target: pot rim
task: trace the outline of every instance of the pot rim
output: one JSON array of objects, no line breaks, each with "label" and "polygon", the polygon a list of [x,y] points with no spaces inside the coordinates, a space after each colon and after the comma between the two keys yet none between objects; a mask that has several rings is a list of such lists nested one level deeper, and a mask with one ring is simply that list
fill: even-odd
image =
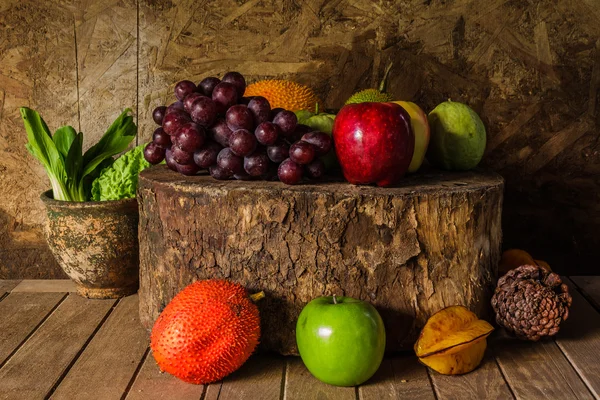
[{"label": "pot rim", "polygon": [[52,189],[42,192],[39,199],[48,206],[76,209],[107,208],[113,209],[117,207],[124,206],[122,207],[137,205],[137,197],[127,199],[99,201],[90,201],[80,202],[56,200],[52,197]]}]

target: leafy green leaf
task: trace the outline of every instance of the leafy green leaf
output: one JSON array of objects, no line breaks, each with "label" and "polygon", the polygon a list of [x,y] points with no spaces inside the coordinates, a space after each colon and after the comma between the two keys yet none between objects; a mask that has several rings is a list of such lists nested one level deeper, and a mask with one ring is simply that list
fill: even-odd
[{"label": "leafy green leaf", "polygon": [[43,164],[50,179],[53,191],[54,198],[58,200],[70,200],[66,185],[66,172],[63,157],[57,148],[53,140],[46,123],[37,112],[26,107],[22,107],[20,111],[28,137],[27,149],[33,155]]},{"label": "leafy green leaf", "polygon": [[132,116],[128,115],[132,109],[126,109],[112,124],[97,144],[88,149],[83,157],[83,162],[84,168],[82,178],[95,171],[103,161],[127,149],[127,148],[137,133],[137,129]]},{"label": "leafy green leaf", "polygon": [[55,145],[60,153],[65,157],[67,157],[70,148],[77,135],[77,134],[74,128],[70,126],[63,126],[57,130],[54,134],[53,139]]},{"label": "leafy green leaf", "polygon": [[[67,177],[67,186],[72,198],[82,201],[86,200],[85,195],[82,193],[83,189],[82,181],[80,176],[82,171],[83,158],[82,154],[83,140],[83,135],[81,132],[76,135],[70,146],[68,153],[65,160],[65,166]],[[56,131],[55,138],[58,133],[58,131]]]}]

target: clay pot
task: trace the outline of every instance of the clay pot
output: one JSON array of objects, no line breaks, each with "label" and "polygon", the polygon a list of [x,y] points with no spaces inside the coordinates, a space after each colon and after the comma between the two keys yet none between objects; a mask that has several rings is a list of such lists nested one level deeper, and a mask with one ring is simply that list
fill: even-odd
[{"label": "clay pot", "polygon": [[58,263],[69,277],[77,284],[77,294],[87,298],[102,299],[117,298],[135,293],[138,288],[138,266],[139,262],[138,223],[139,216],[136,198],[113,201],[91,202],[71,202],[53,200],[51,189],[40,196],[46,207],[48,219],[45,229],[45,235],[49,246]]}]

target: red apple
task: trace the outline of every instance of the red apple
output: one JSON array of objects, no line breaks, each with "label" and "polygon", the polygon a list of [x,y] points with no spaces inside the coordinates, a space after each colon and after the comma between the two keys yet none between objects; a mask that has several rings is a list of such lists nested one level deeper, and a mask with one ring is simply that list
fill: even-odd
[{"label": "red apple", "polygon": [[397,104],[391,103],[382,103],[367,102],[356,104],[345,105],[337,115],[334,122],[333,133],[336,153],[345,178],[352,184],[366,184],[375,183],[382,187],[394,185],[407,171],[412,159],[415,143],[415,138],[410,122],[410,117],[406,110]]}]

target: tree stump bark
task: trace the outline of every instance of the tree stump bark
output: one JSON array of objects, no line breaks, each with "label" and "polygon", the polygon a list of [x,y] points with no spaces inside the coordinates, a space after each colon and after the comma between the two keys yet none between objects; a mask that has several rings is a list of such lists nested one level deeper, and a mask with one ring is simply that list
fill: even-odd
[{"label": "tree stump bark", "polygon": [[264,290],[267,297],[259,302],[262,324],[261,348],[296,355],[295,324],[302,307],[314,297],[333,294],[355,297],[371,302],[380,312],[386,326],[388,351],[410,348],[429,316],[447,306],[459,304],[467,307],[483,318],[489,317],[489,303],[495,282],[501,247],[501,214],[503,195],[503,179],[495,173],[483,171],[453,173],[433,171],[408,177],[396,188],[354,186],[344,182],[324,182],[294,186],[262,181],[217,181],[208,176],[185,177],[160,166],[141,172],[138,196],[140,211],[140,315],[142,323],[149,328],[169,301],[184,287],[196,280],[214,278],[229,279],[243,284],[251,292]]}]

